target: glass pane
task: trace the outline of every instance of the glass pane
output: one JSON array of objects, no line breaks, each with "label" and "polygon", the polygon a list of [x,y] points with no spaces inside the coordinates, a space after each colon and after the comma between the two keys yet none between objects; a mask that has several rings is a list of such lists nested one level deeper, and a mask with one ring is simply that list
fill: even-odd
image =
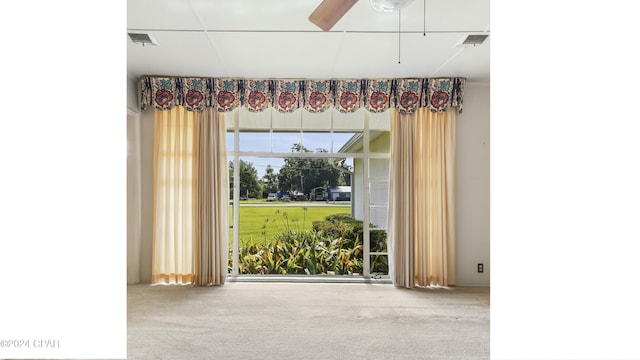
[{"label": "glass pane", "polygon": [[261,152],[268,151],[269,147],[269,138],[270,134],[267,132],[239,132],[239,147],[240,151],[259,151]]},{"label": "glass pane", "polygon": [[370,273],[372,276],[379,275],[388,275],[389,271],[388,262],[388,255],[371,255],[370,258],[371,269]]},{"label": "glass pane", "polygon": [[370,153],[390,153],[390,134],[388,131],[384,132],[376,131],[370,131]]},{"label": "glass pane", "polygon": [[370,178],[380,178],[389,179],[389,159],[370,159],[370,168],[369,170],[370,174]]},{"label": "glass pane", "polygon": [[352,113],[340,113],[339,111],[333,110],[333,128],[336,129],[347,129],[360,130],[364,129],[364,111],[366,111],[362,108]]},{"label": "glass pane", "polygon": [[227,151],[228,152],[233,152],[234,150],[234,132],[227,132],[226,135],[226,141],[227,147],[226,145]]},{"label": "glass pane", "polygon": [[305,148],[311,151],[317,151],[319,148],[327,152],[331,151],[331,140],[332,138],[331,133],[323,132],[304,132],[302,135],[302,143]]},{"label": "glass pane", "polygon": [[376,227],[383,229],[387,227],[387,214],[388,210],[386,206],[385,207],[371,206],[370,209],[370,219],[371,223]]},{"label": "glass pane", "polygon": [[[278,178],[276,197],[268,201],[264,199],[251,199],[240,203],[239,219],[240,223],[238,230],[240,252],[238,261],[240,274],[312,275],[317,274],[340,275],[362,275],[363,258],[362,247],[362,223],[352,221],[350,214],[351,210],[349,202],[340,202],[312,201],[298,197],[300,185],[306,189],[319,187],[321,183],[328,182],[331,189],[338,183],[330,179],[322,179],[317,176],[311,176],[313,165],[325,164],[326,170],[330,170],[325,159],[311,158],[285,158],[280,160],[284,162],[280,170],[284,169]],[[258,161],[265,163],[271,163],[278,159],[272,158],[241,157],[244,162],[253,164],[256,172],[260,177],[261,171],[255,165]]]},{"label": "glass pane", "polygon": [[335,132],[333,135],[333,152],[361,152],[362,147],[362,143],[361,139],[358,143],[356,136],[361,137],[363,133],[345,132]]},{"label": "glass pane", "polygon": [[372,130],[390,130],[390,109],[382,113],[370,113],[369,122],[369,128]]},{"label": "glass pane", "polygon": [[351,201],[351,187],[347,185],[339,185],[337,186],[329,187],[327,197],[329,201],[337,202],[342,201]]},{"label": "glass pane", "polygon": [[388,204],[389,187],[388,183],[370,183],[370,204],[379,205],[384,205]]},{"label": "glass pane", "polygon": [[371,243],[370,250],[372,252],[387,252],[387,234],[386,230],[381,230],[371,229],[370,232],[370,245]]},{"label": "glass pane", "polygon": [[301,136],[300,132],[273,132],[273,147],[272,152],[293,152],[292,147],[297,144],[301,144]]},{"label": "glass pane", "polygon": [[338,180],[339,185],[351,186],[354,179],[354,158],[341,158],[339,159],[333,159],[336,166],[345,169],[341,171],[341,179]]},{"label": "glass pane", "polygon": [[271,107],[272,117],[272,123],[273,129],[301,129],[301,112],[304,110],[298,109],[291,113],[281,113]]},{"label": "glass pane", "polygon": [[229,187],[229,196],[230,200],[233,199],[234,192],[233,191],[233,176],[234,178],[233,166],[234,156],[230,155],[228,155],[228,167]]},{"label": "glass pane", "polygon": [[261,181],[262,193],[257,196],[257,198],[266,199],[269,193],[275,193],[279,191],[278,182],[278,174],[284,163],[284,159],[280,158],[256,157],[249,157],[245,156],[240,158],[247,163],[252,164],[254,170],[258,181]]}]

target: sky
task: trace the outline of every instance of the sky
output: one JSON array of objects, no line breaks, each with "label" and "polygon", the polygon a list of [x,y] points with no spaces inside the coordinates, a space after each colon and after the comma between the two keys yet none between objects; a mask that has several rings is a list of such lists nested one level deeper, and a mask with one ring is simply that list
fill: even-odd
[{"label": "sky", "polygon": [[[355,134],[352,132],[334,132],[333,134],[325,132],[305,132],[302,134],[299,132],[274,132],[270,134],[269,132],[240,132],[239,147],[240,151],[247,151],[274,152],[287,153],[292,152],[291,148],[293,144],[300,143],[305,147],[311,150],[322,149],[336,152]],[[257,157],[243,156],[242,160],[252,163],[258,173],[258,177],[262,179],[269,164],[277,173],[284,163],[284,159],[275,157]],[[229,152],[233,151],[234,145],[234,133],[227,133],[227,149]],[[353,158],[347,160],[347,165],[353,165]]]}]

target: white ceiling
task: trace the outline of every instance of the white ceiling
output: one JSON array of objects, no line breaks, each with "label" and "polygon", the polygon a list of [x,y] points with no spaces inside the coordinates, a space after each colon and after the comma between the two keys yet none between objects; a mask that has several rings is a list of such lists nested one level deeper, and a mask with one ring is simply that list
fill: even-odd
[{"label": "white ceiling", "polygon": [[489,0],[426,0],[426,19],[425,23],[424,0],[415,0],[400,12],[400,35],[398,11],[383,13],[373,10],[368,0],[359,0],[343,18],[328,32],[324,32],[308,21],[308,17],[322,0],[128,0],[127,22],[128,32],[147,32],[157,39],[159,46],[138,46],[127,37],[127,56],[128,76],[135,78],[145,75],[258,78],[391,78],[414,77],[465,77],[468,81],[489,82],[490,36],[482,45],[474,47],[457,46],[470,34],[489,34]]}]

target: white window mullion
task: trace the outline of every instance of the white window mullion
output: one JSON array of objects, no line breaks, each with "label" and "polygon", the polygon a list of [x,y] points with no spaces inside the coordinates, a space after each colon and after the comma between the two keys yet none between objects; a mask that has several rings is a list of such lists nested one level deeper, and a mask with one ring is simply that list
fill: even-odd
[{"label": "white window mullion", "polygon": [[370,209],[369,205],[370,201],[370,193],[369,158],[369,144],[370,140],[369,127],[369,112],[365,110],[364,121],[364,128],[363,152],[365,156],[363,163],[363,168],[364,188],[363,195],[364,197],[363,202],[364,210],[363,233],[363,276],[366,278],[370,277]]},{"label": "white window mullion", "polygon": [[239,120],[238,109],[234,109],[234,171],[233,208],[233,232],[232,275],[239,275],[239,265],[238,261],[239,257],[239,223],[240,201],[239,202],[240,194],[240,177],[239,144]]}]

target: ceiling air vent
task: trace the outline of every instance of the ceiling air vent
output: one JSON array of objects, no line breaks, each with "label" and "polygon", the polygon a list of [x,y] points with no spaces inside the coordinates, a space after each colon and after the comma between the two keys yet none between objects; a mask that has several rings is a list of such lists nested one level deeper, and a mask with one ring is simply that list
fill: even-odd
[{"label": "ceiling air vent", "polygon": [[477,46],[481,45],[486,39],[489,35],[469,35],[457,46],[462,46],[466,47]]},{"label": "ceiling air vent", "polygon": [[134,43],[139,45],[142,46],[157,46],[158,44],[157,40],[150,34],[148,33],[128,33],[128,34],[130,38]]}]

